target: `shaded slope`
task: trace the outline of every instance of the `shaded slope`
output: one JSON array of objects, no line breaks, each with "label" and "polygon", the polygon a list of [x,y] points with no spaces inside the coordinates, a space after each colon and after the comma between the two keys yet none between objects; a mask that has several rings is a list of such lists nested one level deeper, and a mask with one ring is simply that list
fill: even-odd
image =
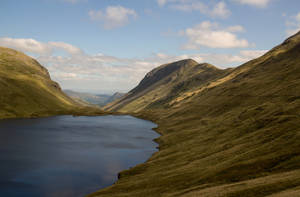
[{"label": "shaded slope", "polygon": [[160,146],[160,151],[156,153],[145,163],[121,173],[119,181],[114,185],[90,196],[229,196],[233,197],[244,196],[279,196],[284,195],[297,196],[300,188],[300,68],[300,32],[263,56],[234,69],[227,71],[228,73],[206,83],[199,84],[192,94],[181,93],[162,105],[167,106],[167,108],[152,107],[141,111],[135,115],[155,121],[159,126],[157,131],[164,135],[157,140]]},{"label": "shaded slope", "polygon": [[65,113],[70,110],[73,110],[77,104],[62,92],[58,83],[51,80],[48,71],[35,60],[20,52],[11,49],[0,47],[0,118],[26,117],[46,115]]}]

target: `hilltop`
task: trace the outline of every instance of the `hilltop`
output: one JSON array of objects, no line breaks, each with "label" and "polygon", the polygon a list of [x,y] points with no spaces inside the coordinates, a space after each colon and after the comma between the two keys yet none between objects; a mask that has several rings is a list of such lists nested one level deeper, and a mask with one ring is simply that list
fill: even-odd
[{"label": "hilltop", "polygon": [[89,113],[92,111],[96,113],[96,111],[100,113],[99,109],[85,108],[81,105],[66,95],[61,89],[59,84],[51,80],[50,76],[46,68],[45,68],[38,62],[34,59],[22,53],[12,49],[1,47],[0,48],[0,118],[34,117],[64,114],[76,114],[80,113],[84,114]]},{"label": "hilltop", "polygon": [[262,56],[233,69],[221,70],[216,68],[211,65],[207,66],[188,60],[164,65],[150,72],[136,88],[131,91],[120,100],[106,107],[107,109],[125,112],[156,122],[158,126],[157,131],[163,135],[156,140],[159,144],[159,152],[155,153],[147,162],[120,173],[118,181],[112,186],[94,193],[90,196],[201,196],[229,196],[233,197],[244,196],[297,196],[300,192],[300,43],[300,34],[299,32]]},{"label": "hilltop", "polygon": [[[124,112],[138,112],[142,110],[149,109],[153,108],[154,106],[159,107],[163,107],[163,104],[169,103],[173,99],[178,95],[196,90],[199,86],[217,78],[225,75],[229,70],[223,70],[219,69],[212,65],[205,63],[199,64],[195,61],[190,59],[186,59],[172,63],[163,65],[153,70],[146,75],[144,79],[140,82],[138,86],[125,95],[120,99],[104,107],[104,109],[108,110]],[[171,106],[171,104],[165,107]]]}]

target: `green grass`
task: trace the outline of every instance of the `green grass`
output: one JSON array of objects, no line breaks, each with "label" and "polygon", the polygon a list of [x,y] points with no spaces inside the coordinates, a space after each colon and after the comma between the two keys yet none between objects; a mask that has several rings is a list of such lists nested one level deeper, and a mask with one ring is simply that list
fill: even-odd
[{"label": "green grass", "polygon": [[[150,99],[166,87],[170,89],[170,83],[155,82],[153,90],[149,89],[128,102],[115,103],[116,108],[112,105],[109,109],[115,109],[154,121],[159,125],[156,130],[163,135],[156,140],[159,144],[159,151],[152,156],[147,162],[120,173],[120,179],[112,186],[99,191],[90,196],[197,196],[277,196],[284,195],[297,196],[300,185],[300,37],[299,33],[263,56],[234,69],[224,71],[215,78],[211,78],[182,89],[173,95],[164,95],[156,100]],[[196,76],[188,77],[188,81],[204,73],[200,72]],[[149,107],[144,107],[142,103]]]}]

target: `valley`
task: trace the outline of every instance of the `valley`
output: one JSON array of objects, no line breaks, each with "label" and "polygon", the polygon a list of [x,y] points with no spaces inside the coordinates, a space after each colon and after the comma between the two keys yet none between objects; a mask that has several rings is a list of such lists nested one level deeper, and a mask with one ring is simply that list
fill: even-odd
[{"label": "valley", "polygon": [[221,70],[209,64],[199,64],[192,60],[185,60],[161,66],[147,74],[137,87],[132,90],[120,100],[108,105],[103,109],[133,114],[139,117],[153,121],[159,125],[156,131],[163,135],[157,141],[159,145],[159,152],[155,153],[147,162],[120,173],[120,178],[117,183],[106,189],[99,191],[89,196],[228,196],[295,196],[299,193],[300,181],[299,167],[300,161],[300,99],[300,31],[262,56],[233,69]]},{"label": "valley", "polygon": [[162,136],[154,140],[159,144],[159,151],[153,154],[146,162],[119,173],[119,180],[114,184],[106,188],[93,193],[88,196],[123,196],[232,196],[285,196],[298,194],[300,185],[300,53],[300,31],[260,57],[235,68],[220,69],[209,63],[199,63],[191,59],[187,59],[162,65],[150,71],[136,87],[123,96],[118,94],[111,97],[106,96],[106,101],[112,101],[101,108],[95,105],[104,105],[88,100],[92,98],[100,99],[100,95],[79,94],[69,91],[69,96],[62,91],[58,83],[52,81],[47,70],[32,58],[18,51],[0,47],[0,118],[26,118],[63,115],[84,116],[95,116],[113,114],[129,114],[136,117],[152,121],[159,126],[154,129]]}]

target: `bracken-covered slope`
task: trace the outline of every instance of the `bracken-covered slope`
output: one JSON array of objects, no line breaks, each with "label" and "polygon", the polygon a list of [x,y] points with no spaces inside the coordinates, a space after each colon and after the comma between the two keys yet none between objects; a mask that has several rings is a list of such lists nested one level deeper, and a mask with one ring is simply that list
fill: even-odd
[{"label": "bracken-covered slope", "polygon": [[[254,197],[267,196],[271,197],[284,196],[299,196],[300,192],[300,32],[270,51],[263,56],[234,69],[221,73],[220,76],[198,85],[189,90],[181,92],[162,102],[160,106],[154,105],[140,111],[135,115],[154,121],[159,125],[157,129],[162,135],[158,140],[160,150],[156,153],[145,163],[120,173],[120,179],[112,186],[95,193],[90,196],[188,196],[207,196]],[[134,107],[128,107],[134,100],[119,109],[127,111],[136,111]]]},{"label": "bracken-covered slope", "polygon": [[61,91],[59,84],[51,80],[48,71],[35,60],[20,52],[11,49],[0,47],[0,118],[30,117],[37,116],[55,115],[56,114],[66,113],[78,107],[76,103]]}]

